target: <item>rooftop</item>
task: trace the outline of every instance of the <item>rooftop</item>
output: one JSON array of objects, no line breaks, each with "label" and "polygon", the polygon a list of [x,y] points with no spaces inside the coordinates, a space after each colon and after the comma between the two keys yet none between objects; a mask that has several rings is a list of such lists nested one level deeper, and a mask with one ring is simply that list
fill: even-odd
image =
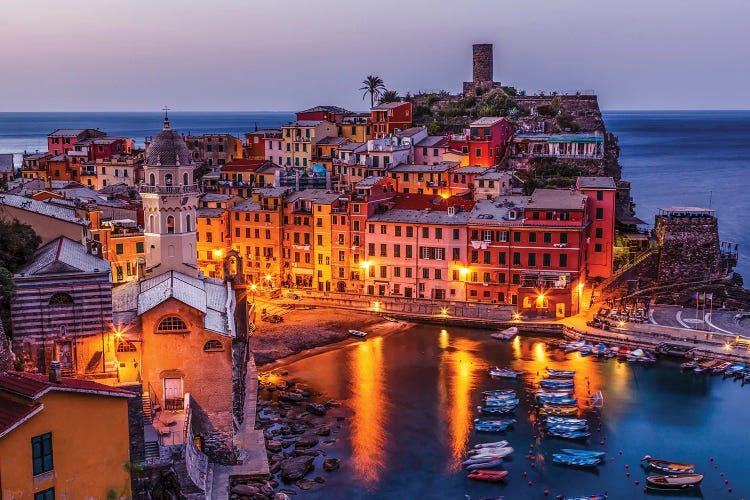
[{"label": "rooftop", "polygon": [[50,133],[48,137],[77,137],[85,133],[90,131],[95,132],[102,135],[106,135],[105,133],[95,129],[82,129],[64,128],[60,128],[62,129],[57,129]]},{"label": "rooftop", "polygon": [[224,212],[225,213],[226,209],[222,208],[198,208],[196,211],[196,217],[201,218],[220,218]]},{"label": "rooftop", "polygon": [[350,140],[345,137],[325,137],[320,140],[317,143],[318,146],[323,145],[343,145]]},{"label": "rooftop", "polygon": [[221,172],[232,172],[245,171],[254,172],[269,160],[251,159],[235,159],[223,165],[220,169]]},{"label": "rooftop", "polygon": [[426,131],[426,127],[417,126],[419,127],[412,127],[402,130],[395,132],[394,135],[398,137],[411,137]]},{"label": "rooftop", "polygon": [[454,170],[453,173],[458,174],[481,174],[485,173],[489,169],[488,167],[468,166],[463,166],[465,167],[460,167]]},{"label": "rooftop", "polygon": [[493,125],[505,119],[504,117],[482,117],[470,123],[470,127],[484,127]]},{"label": "rooftop", "polygon": [[229,211],[245,212],[260,211],[260,204],[252,199],[247,199],[233,206]]},{"label": "rooftop", "polygon": [[0,154],[0,172],[13,172],[14,168],[13,160],[14,156],[11,152],[7,154]]},{"label": "rooftop", "polygon": [[423,210],[394,208],[383,213],[376,214],[368,218],[368,222],[397,222],[419,224],[465,225],[468,219],[469,212],[463,211],[458,211],[451,216],[446,210],[421,209]]},{"label": "rooftop", "polygon": [[84,272],[85,273],[97,273],[110,274],[111,266],[109,261],[91,254],[84,245],[65,237],[59,237],[43,246],[35,252],[31,260],[14,275],[16,279],[24,277],[46,275]]},{"label": "rooftop", "polygon": [[338,114],[350,114],[351,112],[343,108],[337,106],[325,105],[320,105],[301,111],[296,112],[298,113],[302,113],[325,112],[330,112]]},{"label": "rooftop", "polygon": [[416,144],[415,147],[448,147],[448,141],[445,136],[429,136]]},{"label": "rooftop", "polygon": [[477,179],[494,180],[501,179],[505,177],[510,177],[512,176],[511,172],[507,171],[499,171],[491,169],[486,169],[484,172],[477,176]]},{"label": "rooftop", "polygon": [[294,202],[298,200],[311,200],[315,203],[320,204],[331,204],[343,196],[339,193],[334,191],[328,191],[324,189],[305,189],[307,190],[298,191],[291,193],[285,201],[288,202]]},{"label": "rooftop", "polygon": [[321,124],[326,122],[323,120],[297,120],[289,123],[283,126],[284,128],[295,127],[314,127]]},{"label": "rooftop", "polygon": [[26,197],[9,194],[0,194],[0,205],[11,207],[36,213],[68,222],[72,222],[84,226],[88,226],[89,222],[78,217],[73,207],[63,207],[58,204],[52,203],[48,201],[37,201]]},{"label": "rooftop", "polygon": [[611,177],[579,177],[577,181],[579,189],[609,189],[613,190],[616,189],[615,180]]},{"label": "rooftop", "polygon": [[253,194],[259,194],[264,197],[282,197],[290,191],[290,187],[267,187],[263,188],[253,188]]},{"label": "rooftop", "polygon": [[434,165],[405,164],[401,164],[391,168],[390,172],[446,172],[458,166],[460,162],[444,161]]},{"label": "rooftop", "polygon": [[536,189],[529,198],[527,208],[534,209],[567,210],[583,210],[587,196],[573,189]]},{"label": "rooftop", "polygon": [[361,148],[366,147],[366,143],[364,143],[352,141],[343,145],[339,148],[339,151],[354,151]]},{"label": "rooftop", "polygon": [[0,373],[0,390],[27,398],[36,399],[51,391],[69,392],[128,398],[136,396],[133,392],[84,379],[62,377],[59,383],[50,382],[48,375],[23,372],[8,371]]},{"label": "rooftop", "polygon": [[398,101],[400,102],[396,102],[382,103],[377,105],[372,108],[373,111],[380,111],[394,109],[403,105],[408,104],[408,103]]},{"label": "rooftop", "polygon": [[513,136],[513,140],[516,142],[521,142],[531,140],[537,141],[558,142],[591,142],[600,143],[604,142],[603,135],[594,133],[582,132],[578,133],[546,134],[536,133],[518,133]]},{"label": "rooftop", "polygon": [[381,176],[370,176],[356,183],[355,188],[372,186],[376,184],[385,178]]}]

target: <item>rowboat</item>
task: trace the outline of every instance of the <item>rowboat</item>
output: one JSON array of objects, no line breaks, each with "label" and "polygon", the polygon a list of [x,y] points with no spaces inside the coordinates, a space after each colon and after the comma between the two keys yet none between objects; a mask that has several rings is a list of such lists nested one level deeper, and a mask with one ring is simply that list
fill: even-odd
[{"label": "rowboat", "polygon": [[601,458],[605,456],[606,452],[600,451],[589,450],[571,449],[561,449],[562,452],[569,455],[591,457],[597,457]]},{"label": "rowboat", "polygon": [[539,409],[539,415],[560,416],[576,416],[578,413],[578,407],[544,407]]},{"label": "rowboat", "polygon": [[506,396],[515,397],[517,391],[513,390],[491,390],[489,391],[485,391],[481,394],[486,397],[495,396]]},{"label": "rowboat", "polygon": [[732,365],[723,372],[727,376],[733,375],[736,373],[741,372],[744,368],[745,370],[745,364],[743,363],[740,363]]},{"label": "rowboat", "polygon": [[515,410],[517,405],[513,405],[495,406],[487,406],[479,407],[479,409],[482,413],[495,414],[502,414],[511,413]]},{"label": "rowboat", "polygon": [[478,470],[496,467],[503,464],[503,460],[501,458],[496,460],[479,464],[468,465],[466,468],[469,470]]},{"label": "rowboat", "polygon": [[582,356],[586,356],[592,353],[593,348],[589,345],[583,345],[579,350],[579,351]]},{"label": "rowboat", "polygon": [[597,356],[601,357],[602,356],[606,356],[608,353],[608,346],[605,344],[601,343],[596,345],[592,348],[592,353]]},{"label": "rowboat", "polygon": [[474,422],[477,423],[485,423],[503,425],[513,425],[517,422],[516,419],[512,418],[507,418],[503,419],[495,419],[485,420],[475,419]]},{"label": "rowboat", "polygon": [[540,389],[534,393],[537,398],[542,397],[567,397],[571,395],[573,391],[572,389],[562,389],[548,390]]},{"label": "rowboat", "polygon": [[508,425],[499,425],[491,424],[477,423],[474,427],[476,432],[502,432],[508,429]]},{"label": "rowboat", "polygon": [[553,454],[553,462],[565,465],[575,466],[582,467],[590,467],[598,465],[600,463],[601,459],[597,457],[589,457],[577,456],[565,454]]},{"label": "rowboat", "polygon": [[649,455],[645,455],[641,460],[641,462],[646,462],[646,467],[669,474],[676,474],[695,473],[695,466],[692,464],[688,464],[666,461],[668,460],[654,459]]},{"label": "rowboat", "polygon": [[574,383],[571,381],[556,380],[550,379],[547,379],[540,381],[540,387],[547,389],[571,389],[574,387]]},{"label": "rowboat", "polygon": [[686,370],[692,370],[698,366],[698,361],[694,360],[693,360],[682,363],[680,366],[681,369]]},{"label": "rowboat", "polygon": [[347,332],[351,335],[359,338],[363,338],[367,336],[368,335],[367,332],[356,330],[351,329]]},{"label": "rowboat", "polygon": [[588,431],[588,424],[566,424],[546,423],[545,426],[549,430],[553,430],[557,432],[578,431]]},{"label": "rowboat", "polygon": [[523,373],[521,371],[515,370],[508,368],[492,367],[489,371],[490,376],[494,378],[512,378],[514,379]]},{"label": "rowboat", "polygon": [[549,429],[546,435],[567,439],[582,439],[587,438],[591,435],[589,432],[581,431],[568,431],[560,432],[553,429]]},{"label": "rowboat", "polygon": [[700,474],[674,474],[676,475],[654,476],[648,476],[646,479],[648,488],[657,489],[672,489],[676,490],[688,488],[696,486],[700,484],[704,476]]},{"label": "rowboat", "polygon": [[498,332],[496,332],[490,335],[492,338],[500,340],[511,340],[518,335],[518,328],[514,326],[508,328]]},{"label": "rowboat", "polygon": [[577,398],[557,397],[547,397],[543,396],[538,398],[538,401],[546,405],[574,405],[578,402]]},{"label": "rowboat", "polygon": [[572,370],[559,370],[547,368],[545,369],[550,377],[565,378],[574,378],[576,372]]},{"label": "rowboat", "polygon": [[730,362],[726,361],[718,364],[711,369],[712,373],[717,374],[724,373],[726,369],[728,369],[733,364]]},{"label": "rowboat", "polygon": [[504,447],[502,448],[489,448],[481,451],[485,453],[479,453],[474,455],[470,458],[463,462],[464,465],[470,465],[473,463],[481,463],[478,461],[491,461],[487,458],[494,460],[495,459],[503,458],[509,455],[514,451],[512,447]]},{"label": "rowboat", "polygon": [[474,449],[490,448],[495,447],[506,447],[509,443],[505,440],[501,440],[503,441],[485,443],[481,443],[474,445]]},{"label": "rowboat", "polygon": [[545,421],[549,423],[566,424],[586,424],[588,420],[581,418],[561,417],[549,416],[545,418]]},{"label": "rowboat", "polygon": [[513,449],[506,446],[504,447],[489,448],[485,448],[474,450],[470,450],[470,453],[468,453],[468,458],[488,457],[492,457],[496,456],[501,457],[506,456],[504,455],[509,454],[504,451],[508,449],[512,450]]},{"label": "rowboat", "polygon": [[506,470],[494,471],[496,470],[477,469],[479,470],[473,470],[467,477],[470,479],[485,481],[490,482],[498,482],[503,480],[510,472]]},{"label": "rowboat", "polygon": [[484,403],[488,406],[511,406],[511,405],[515,406],[519,403],[519,399],[486,399]]},{"label": "rowboat", "polygon": [[697,373],[701,373],[713,368],[715,365],[719,363],[719,361],[717,360],[703,360],[693,369]]},{"label": "rowboat", "polygon": [[600,495],[577,496],[575,497],[567,497],[559,496],[558,495],[557,500],[606,500],[607,498],[607,493]]}]

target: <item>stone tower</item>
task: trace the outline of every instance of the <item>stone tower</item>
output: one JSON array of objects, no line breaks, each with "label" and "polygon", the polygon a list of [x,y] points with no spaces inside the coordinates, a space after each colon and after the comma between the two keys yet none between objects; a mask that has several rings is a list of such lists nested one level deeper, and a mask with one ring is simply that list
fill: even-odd
[{"label": "stone tower", "polygon": [[195,166],[191,161],[188,149],[178,132],[170,129],[169,117],[165,115],[163,130],[156,134],[148,145],[144,164],[145,180],[140,188],[144,212],[146,255],[146,268],[154,274],[160,274],[172,270],[194,276],[198,276],[195,229],[199,190],[194,181],[194,172]]},{"label": "stone tower", "polygon": [[493,82],[493,44],[475,44],[472,46],[473,50],[473,82],[476,84],[480,84],[488,82]]}]

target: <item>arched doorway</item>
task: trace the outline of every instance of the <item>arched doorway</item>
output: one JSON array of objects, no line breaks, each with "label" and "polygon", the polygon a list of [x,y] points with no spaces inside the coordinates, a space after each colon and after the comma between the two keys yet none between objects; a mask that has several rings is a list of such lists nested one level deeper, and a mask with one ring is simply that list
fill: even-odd
[{"label": "arched doorway", "polygon": [[338,281],[336,287],[338,292],[341,293],[345,293],[346,291],[346,283],[343,281]]}]

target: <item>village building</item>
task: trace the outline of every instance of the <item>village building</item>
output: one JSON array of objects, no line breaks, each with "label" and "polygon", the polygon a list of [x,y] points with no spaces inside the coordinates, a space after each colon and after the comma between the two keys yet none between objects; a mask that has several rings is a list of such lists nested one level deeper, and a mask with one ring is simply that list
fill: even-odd
[{"label": "village building", "polygon": [[59,498],[131,498],[130,455],[128,410],[128,401],[137,396],[133,392],[87,380],[62,377],[53,367],[49,375],[18,372],[0,372],[0,406],[2,413],[0,426],[0,497],[9,499],[18,498],[50,499]]},{"label": "village building", "polygon": [[468,128],[464,130],[462,134],[453,134],[449,136],[449,148],[469,154],[468,165],[489,167],[499,164],[505,153],[513,133],[513,127],[505,117],[483,117],[470,123]]},{"label": "village building", "polygon": [[377,105],[371,109],[371,123],[372,139],[381,139],[393,134],[398,130],[404,130],[411,127],[413,118],[412,111],[412,104],[409,102],[391,102]]},{"label": "village building", "polygon": [[48,135],[48,152],[53,156],[63,155],[74,150],[76,145],[87,139],[106,137],[106,133],[97,129],[57,129]]},{"label": "village building", "polygon": [[331,122],[337,124],[341,124],[346,116],[352,115],[352,112],[337,106],[323,105],[321,106],[316,106],[296,113],[296,120],[319,120]]},{"label": "village building", "polygon": [[327,137],[335,137],[337,132],[335,124],[324,120],[300,120],[286,124],[282,128],[283,150],[283,162],[281,166],[297,168],[311,168],[313,163],[312,159],[318,142]]},{"label": "village building", "polygon": [[46,244],[54,239],[63,236],[83,244],[90,238],[89,223],[86,219],[85,210],[76,207],[75,203],[62,200],[49,199],[45,201],[38,201],[28,197],[14,194],[5,193],[0,195],[0,218],[7,220],[16,219],[33,227],[42,240],[42,244]]},{"label": "village building", "polygon": [[[209,168],[220,167],[229,162],[243,157],[243,147],[242,140],[229,134],[203,134],[205,135],[195,136],[189,135],[183,138],[189,151],[190,157],[181,159],[184,164],[190,161]],[[146,144],[147,150],[152,139],[147,137]]]},{"label": "village building", "polygon": [[365,142],[371,138],[371,113],[352,113],[343,117],[342,121],[338,125],[338,135],[355,142]]},{"label": "village building", "polygon": [[451,170],[456,168],[458,164],[454,162],[441,162],[433,165],[403,164],[392,167],[389,171],[391,177],[397,180],[398,191],[402,193],[430,194],[441,196],[447,199],[450,195],[449,182]]},{"label": "village building", "polygon": [[[273,150],[273,146],[278,145],[277,150],[281,153],[281,129],[263,129],[252,132],[245,133],[245,141],[243,145],[243,158],[255,160],[267,159],[270,161],[281,161],[278,157],[274,157],[272,152],[269,156],[268,152]],[[277,144],[267,143],[266,140],[277,139]]]},{"label": "village building", "polygon": [[4,184],[5,185],[14,179],[15,175],[14,156],[11,152],[8,154],[0,154],[0,185]]},{"label": "village building", "polygon": [[52,155],[46,152],[38,153],[24,155],[22,162],[21,173],[21,177],[24,179],[38,179],[47,180],[48,176],[47,164]]},{"label": "village building", "polygon": [[444,136],[428,136],[415,143],[414,148],[414,163],[418,164],[433,165],[443,161],[443,156],[448,150],[449,146],[448,139]]}]

